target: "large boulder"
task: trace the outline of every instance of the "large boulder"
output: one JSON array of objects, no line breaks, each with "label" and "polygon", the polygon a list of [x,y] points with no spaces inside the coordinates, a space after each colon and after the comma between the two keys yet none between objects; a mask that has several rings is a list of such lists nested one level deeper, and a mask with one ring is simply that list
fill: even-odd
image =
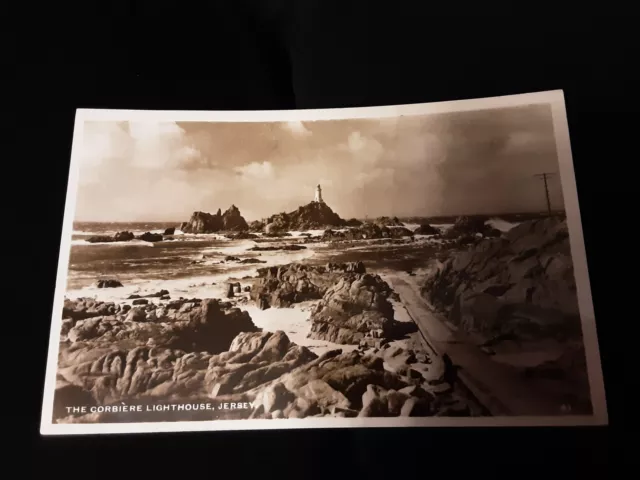
[{"label": "large boulder", "polygon": [[123,286],[121,282],[119,280],[115,279],[101,279],[96,282],[96,287],[99,288],[114,288],[121,287]]},{"label": "large boulder", "polygon": [[138,239],[149,242],[159,242],[163,240],[163,235],[161,234],[153,233],[149,232],[145,232],[145,233],[137,237]]},{"label": "large boulder", "polygon": [[129,241],[134,239],[135,237],[133,233],[129,231],[122,231],[116,233],[113,238],[115,242]]},{"label": "large boulder", "polygon": [[377,275],[358,273],[351,273],[342,276],[327,290],[322,299],[317,305],[311,315],[312,326],[309,337],[315,339],[328,341],[341,344],[359,344],[363,341],[369,341],[374,344],[382,339],[388,340],[401,337],[415,328],[415,324],[397,322],[394,318],[394,309],[388,299],[392,292],[391,287]]}]

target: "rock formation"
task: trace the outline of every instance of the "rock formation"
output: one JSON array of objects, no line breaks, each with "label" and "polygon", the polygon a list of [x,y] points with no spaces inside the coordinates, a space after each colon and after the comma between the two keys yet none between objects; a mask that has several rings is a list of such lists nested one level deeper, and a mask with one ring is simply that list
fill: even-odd
[{"label": "rock formation", "polygon": [[379,226],[386,226],[384,227],[394,226],[403,227],[404,223],[402,222],[396,217],[391,218],[386,216],[382,216],[375,219],[373,223],[374,223]]},{"label": "rock formation", "polygon": [[117,232],[114,236],[114,241],[118,242],[119,241],[129,241],[134,239],[135,238],[133,233],[128,231],[123,231],[121,232]]},{"label": "rock formation", "polygon": [[149,232],[146,232],[136,237],[132,232],[126,231],[118,232],[112,236],[104,235],[92,236],[86,239],[87,242],[92,243],[126,242],[137,238],[137,239],[149,242],[158,242],[163,240],[163,235]]},{"label": "rock formation", "polygon": [[264,230],[265,226],[264,222],[260,220],[254,220],[256,221],[252,221],[249,225],[249,231],[252,232],[261,232]]},{"label": "rock formation", "polygon": [[[417,416],[472,415],[472,402],[459,395],[453,385],[444,383],[443,372],[437,359],[429,359],[424,354],[392,347],[364,352],[343,353],[339,350],[330,351],[319,357],[305,348],[292,343],[283,331],[239,333],[222,353],[191,352],[160,346],[140,346],[131,348],[92,346],[89,342],[61,343],[59,379],[54,399],[54,418],[63,423],[158,421],[158,414],[149,406],[168,403],[187,403],[197,406],[190,411],[166,410],[161,413],[162,421],[258,418],[267,419],[317,417]],[[70,404],[95,405],[121,405],[124,401],[128,405],[144,405],[139,413],[91,413],[80,416],[68,416],[64,406]],[[210,402],[242,404],[249,408],[228,410],[205,408]]]},{"label": "rock formation", "polygon": [[428,224],[422,224],[412,233],[416,234],[425,235],[436,235],[440,234],[440,231],[436,228]]},{"label": "rock formation", "polygon": [[312,202],[289,213],[282,213],[274,215],[264,220],[262,224],[266,232],[270,233],[292,231],[298,231],[331,227],[340,227],[344,226],[346,222],[327,205],[322,202]]},{"label": "rock formation", "polygon": [[559,219],[550,217],[543,219],[524,222],[510,230],[501,238],[486,239],[472,246],[467,250],[455,253],[443,262],[436,265],[424,283],[423,294],[435,308],[446,314],[451,322],[466,331],[479,333],[487,338],[509,335],[518,337],[572,335],[580,332],[576,287],[566,222]]},{"label": "rock formation", "polygon": [[250,296],[259,308],[264,309],[271,307],[289,307],[294,303],[298,303],[306,300],[321,299],[330,286],[346,273],[365,273],[365,266],[360,262],[351,262],[343,264],[330,263],[325,266],[313,266],[298,264],[293,264],[276,267],[263,268],[258,270],[258,278],[251,290]]},{"label": "rock formation", "polygon": [[225,231],[244,231],[248,230],[248,225],[244,218],[241,215],[239,209],[235,205],[231,205],[229,209],[222,214],[222,219],[223,223],[222,230]]},{"label": "rock formation", "polygon": [[225,234],[226,238],[233,240],[250,239],[255,239],[259,238],[257,235],[250,233],[247,231],[242,231],[240,232],[234,233],[226,235]]},{"label": "rock formation", "polygon": [[137,237],[138,239],[149,242],[158,242],[163,241],[163,235],[161,234],[157,234],[149,232],[145,232],[145,233]]},{"label": "rock formation", "polygon": [[312,326],[309,338],[328,341],[341,344],[358,344],[362,342],[371,346],[379,346],[386,341],[399,338],[415,330],[415,323],[402,323],[394,320],[394,309],[388,299],[393,292],[387,283],[378,276],[365,273],[349,273],[341,276],[324,294],[322,299],[316,306],[311,315]]},{"label": "rock formation", "polygon": [[96,287],[99,288],[114,288],[121,287],[123,286],[121,282],[119,280],[115,279],[101,279],[96,282]]},{"label": "rock formation", "polygon": [[66,300],[63,310],[63,327],[66,331],[66,338],[73,343],[88,342],[95,347],[102,345],[112,348],[121,347],[132,348],[136,346],[158,345],[187,351],[204,351],[215,353],[226,350],[234,337],[241,332],[251,332],[257,330],[248,314],[236,308],[231,308],[214,299],[200,300],[199,299],[170,301],[161,305],[151,303],[134,307],[98,302],[88,299],[80,299],[76,301]]},{"label": "rock formation", "polygon": [[134,239],[135,237],[133,233],[128,231],[121,231],[112,236],[106,235],[102,235],[92,236],[86,239],[87,242],[92,243],[99,243],[122,242],[129,241]]},{"label": "rock formation", "polygon": [[287,245],[271,246],[255,246],[248,249],[248,251],[293,251],[304,250],[308,248],[304,245],[292,244],[285,244]]},{"label": "rock formation", "polygon": [[453,226],[445,232],[445,238],[472,237],[478,235],[485,237],[499,237],[502,233],[499,231],[486,224],[485,219],[481,217],[462,216],[457,218]]},{"label": "rock formation", "polygon": [[404,227],[391,227],[381,226],[374,223],[364,223],[358,227],[355,227],[340,231],[329,229],[324,232],[321,240],[354,240],[373,239],[394,238],[409,237],[413,236],[413,232]]},{"label": "rock formation", "polygon": [[239,232],[248,230],[249,226],[245,220],[241,215],[239,210],[234,204],[227,210],[223,214],[219,208],[216,214],[211,214],[199,211],[193,213],[189,221],[181,224],[179,229],[186,233],[192,233],[199,234],[214,233],[224,231],[234,231]]}]

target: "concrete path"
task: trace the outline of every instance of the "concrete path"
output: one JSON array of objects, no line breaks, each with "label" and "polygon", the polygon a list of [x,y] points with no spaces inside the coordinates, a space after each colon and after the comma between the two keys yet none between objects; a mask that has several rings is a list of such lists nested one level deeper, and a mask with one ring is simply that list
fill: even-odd
[{"label": "concrete path", "polygon": [[492,415],[499,416],[511,415],[520,416],[548,416],[561,414],[559,400],[535,388],[510,367],[493,361],[475,345],[465,338],[462,333],[453,331],[436,315],[432,311],[427,303],[421,296],[417,286],[397,275],[386,273],[384,277],[398,295],[417,325],[427,345],[438,355],[448,354],[453,363],[459,367],[458,376]]}]

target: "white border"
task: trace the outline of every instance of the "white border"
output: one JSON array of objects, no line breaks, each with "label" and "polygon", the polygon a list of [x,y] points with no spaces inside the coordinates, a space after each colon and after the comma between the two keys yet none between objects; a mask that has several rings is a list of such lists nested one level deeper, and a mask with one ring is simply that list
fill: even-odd
[{"label": "white border", "polygon": [[[159,111],[78,109],[76,114],[54,302],[45,383],[40,433],[46,435],[205,431],[372,427],[539,426],[607,425],[608,419],[596,329],[577,194],[563,92],[557,90],[537,93],[435,103],[376,107],[313,110],[259,111]],[[82,424],[53,424],[52,418],[61,322],[61,312],[64,300],[76,201],[84,121],[102,121],[259,122],[327,120],[364,118],[384,118],[521,106],[534,104],[551,104],[559,167],[567,218],[585,346],[593,412],[591,416],[520,417],[420,418],[320,418],[264,420],[228,420],[177,422]]]}]

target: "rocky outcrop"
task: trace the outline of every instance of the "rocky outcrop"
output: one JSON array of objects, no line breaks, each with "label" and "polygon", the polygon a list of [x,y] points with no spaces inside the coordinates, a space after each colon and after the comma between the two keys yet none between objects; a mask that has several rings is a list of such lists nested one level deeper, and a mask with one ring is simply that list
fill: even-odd
[{"label": "rocky outcrop", "polygon": [[241,216],[239,209],[235,205],[231,205],[229,209],[222,214],[222,231],[244,231],[248,230],[248,225],[245,219]]},{"label": "rocky outcrop", "polygon": [[257,306],[262,309],[273,307],[288,307],[293,304],[308,300],[321,299],[327,290],[340,276],[350,272],[365,273],[365,266],[360,262],[350,262],[352,263],[338,264],[330,263],[325,266],[313,266],[298,264],[293,264],[282,266],[258,269],[258,277],[251,289],[250,298],[255,301]]},{"label": "rocky outcrop", "polygon": [[98,280],[96,283],[96,287],[101,288],[117,288],[122,286],[122,283],[114,278],[104,278],[106,279]]},{"label": "rocky outcrop", "polygon": [[137,237],[140,241],[141,240],[149,242],[158,242],[163,241],[163,235],[149,232],[145,232],[145,233]]},{"label": "rocky outcrop", "polygon": [[220,263],[231,262],[236,262],[242,264],[254,264],[265,263],[267,262],[256,258],[248,258],[242,259],[238,257],[234,256],[228,256]]},{"label": "rocky outcrop", "polygon": [[263,221],[258,220],[250,222],[249,225],[249,231],[252,232],[260,232],[264,231],[264,229],[265,225]]},{"label": "rocky outcrop", "polygon": [[[292,343],[283,331],[237,334],[226,351],[216,354],[197,352],[187,353],[178,349],[144,346],[127,349],[114,347],[92,348],[85,344],[61,345],[59,381],[55,396],[55,418],[61,423],[121,422],[199,420],[257,418],[265,419],[314,417],[427,416],[472,414],[470,404],[457,395],[453,385],[444,384],[442,370],[437,358],[431,359],[420,353],[396,348],[343,353],[339,350],[330,351],[319,357],[304,347]],[[81,416],[69,416],[62,406],[66,403],[88,405],[143,405],[136,413],[94,413]],[[194,406],[187,411],[175,409],[153,411],[154,404],[187,403]],[[215,406],[240,404],[243,408],[221,409]]]},{"label": "rocky outcrop", "polygon": [[144,295],[133,294],[128,296],[127,299],[131,299],[152,298],[160,298],[165,297],[169,295],[169,291],[164,289],[162,289],[156,292]]},{"label": "rocky outcrop", "polygon": [[373,223],[374,223],[379,226],[384,226],[388,227],[391,226],[396,226],[403,227],[404,223],[400,221],[397,217],[393,217],[391,218],[386,216],[382,216],[375,219]]},{"label": "rocky outcrop", "polygon": [[216,214],[211,214],[199,211],[193,213],[189,221],[181,224],[180,230],[186,233],[200,234],[215,233],[223,231],[237,231],[235,232],[245,231],[249,229],[247,222],[241,215],[239,210],[234,204],[227,210],[223,214],[219,208]]},{"label": "rocky outcrop", "polygon": [[446,238],[473,237],[477,236],[484,237],[499,237],[502,232],[487,225],[484,217],[461,216],[457,218],[453,226],[446,231],[444,235]]},{"label": "rocky outcrop", "polygon": [[186,233],[212,233],[219,232],[222,228],[221,210],[218,210],[217,214],[213,215],[205,212],[198,211],[194,212],[188,222],[183,222],[180,226],[180,230]]},{"label": "rocky outcrop", "polygon": [[421,224],[417,229],[413,231],[414,234],[425,235],[436,235],[440,234],[440,231],[436,228],[432,226],[429,224]]},{"label": "rocky outcrop", "polygon": [[504,337],[527,338],[569,336],[580,333],[579,318],[575,281],[566,221],[551,217],[543,219],[524,222],[510,230],[502,238],[486,239],[465,250],[454,253],[446,260],[435,265],[425,282],[422,290],[423,294],[434,307],[447,315],[451,323],[468,332],[477,333],[487,338]]},{"label": "rocky outcrop", "polygon": [[410,237],[413,236],[413,232],[404,227],[391,227],[381,226],[374,223],[363,223],[361,226],[338,231],[330,229],[325,230],[321,240],[326,241],[338,241],[345,240],[349,241],[354,240],[375,239],[394,238]]},{"label": "rocky outcrop", "polygon": [[114,236],[104,235],[92,236],[86,239],[87,242],[92,243],[101,243],[120,242],[124,242],[129,241],[134,239],[135,237],[133,233],[128,231],[122,231],[112,235]]},{"label": "rocky outcrop", "polygon": [[121,241],[129,241],[134,239],[135,237],[133,233],[129,231],[123,231],[121,232],[117,232],[114,236],[114,241],[118,242]]},{"label": "rocky outcrop", "polygon": [[250,251],[293,251],[304,250],[308,248],[304,245],[294,244],[284,244],[286,245],[272,246],[255,246],[248,249]]},{"label": "rocky outcrop", "polygon": [[394,320],[394,309],[388,299],[393,292],[387,283],[378,276],[364,273],[350,273],[342,276],[325,292],[322,299],[316,306],[311,315],[312,326],[309,337],[315,339],[328,341],[341,344],[364,344],[380,346],[385,341],[399,338],[416,329],[415,324],[411,323],[402,323]]},{"label": "rocky outcrop", "polygon": [[62,314],[63,320],[70,320],[64,324],[65,335],[70,342],[87,342],[95,347],[102,345],[118,345],[130,348],[134,346],[161,346],[187,351],[204,351],[215,353],[226,350],[235,336],[242,332],[252,332],[257,330],[248,313],[221,303],[214,299],[198,300],[200,299],[170,301],[162,304],[147,303],[132,307],[128,305],[117,306],[112,303],[93,302],[87,299],[81,299],[75,302],[66,301]]},{"label": "rocky outcrop", "polygon": [[266,233],[271,233],[291,231],[299,231],[332,227],[339,227],[344,226],[346,222],[327,205],[320,202],[312,202],[308,204],[300,207],[293,212],[276,214],[262,221]]},{"label": "rocky outcrop", "polygon": [[170,227],[166,228],[163,234],[167,236],[174,235],[175,233],[176,228],[174,227]]},{"label": "rocky outcrop", "polygon": [[259,238],[258,236],[247,231],[243,231],[239,232],[226,235],[226,238],[233,240],[250,239],[254,239]]},{"label": "rocky outcrop", "polygon": [[96,287],[99,288],[114,288],[121,287],[123,286],[121,282],[119,280],[115,279],[101,279],[96,282]]},{"label": "rocky outcrop", "polygon": [[136,237],[132,232],[126,231],[118,232],[112,236],[104,235],[89,237],[86,241],[90,243],[102,243],[121,242],[125,242],[137,239],[149,242],[159,242],[163,240],[163,235],[161,234],[146,232]]},{"label": "rocky outcrop", "polygon": [[62,316],[63,320],[68,319],[73,323],[78,320],[100,316],[107,316],[116,314],[130,308],[128,305],[119,305],[112,302],[103,302],[97,301],[91,298],[80,298],[75,300],[65,299],[63,307]]}]

